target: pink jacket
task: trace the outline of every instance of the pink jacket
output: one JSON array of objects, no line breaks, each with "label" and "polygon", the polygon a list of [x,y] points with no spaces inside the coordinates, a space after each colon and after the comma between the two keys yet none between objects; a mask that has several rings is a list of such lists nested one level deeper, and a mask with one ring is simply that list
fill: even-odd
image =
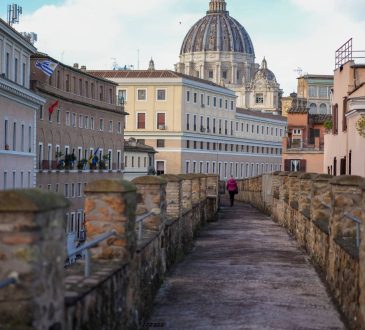
[{"label": "pink jacket", "polygon": [[227,182],[226,186],[228,191],[233,191],[237,189],[238,188],[237,183],[235,179],[229,179]]}]

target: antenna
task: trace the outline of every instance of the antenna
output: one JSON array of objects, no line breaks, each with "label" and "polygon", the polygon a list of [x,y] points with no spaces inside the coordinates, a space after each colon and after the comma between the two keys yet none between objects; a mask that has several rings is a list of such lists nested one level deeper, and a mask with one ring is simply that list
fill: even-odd
[{"label": "antenna", "polygon": [[11,26],[14,24],[19,23],[19,19],[21,14],[22,14],[22,7],[16,4],[10,4],[9,6],[8,4],[7,15],[7,21],[10,26]]},{"label": "antenna", "polygon": [[298,76],[301,77],[303,73],[303,69],[300,67],[298,67],[292,71],[297,72]]}]

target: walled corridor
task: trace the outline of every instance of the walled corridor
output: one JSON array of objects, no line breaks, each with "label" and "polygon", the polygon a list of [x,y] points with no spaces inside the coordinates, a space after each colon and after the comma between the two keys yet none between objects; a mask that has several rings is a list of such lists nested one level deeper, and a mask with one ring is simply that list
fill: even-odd
[{"label": "walled corridor", "polygon": [[218,222],[211,223],[201,231],[191,254],[168,275],[156,298],[152,316],[144,328],[152,329],[162,325],[164,329],[214,330],[253,329],[345,329],[338,312],[332,303],[323,284],[305,254],[300,251],[296,242],[290,239],[286,231],[266,216],[260,213],[249,205],[238,203],[232,208],[228,207],[224,200]]}]

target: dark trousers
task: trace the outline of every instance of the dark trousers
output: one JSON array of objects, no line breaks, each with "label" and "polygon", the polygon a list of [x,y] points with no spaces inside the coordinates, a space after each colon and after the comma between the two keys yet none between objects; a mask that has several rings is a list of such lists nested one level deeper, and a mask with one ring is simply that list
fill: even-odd
[{"label": "dark trousers", "polygon": [[234,204],[234,199],[235,193],[233,191],[229,191],[230,201],[232,207]]}]

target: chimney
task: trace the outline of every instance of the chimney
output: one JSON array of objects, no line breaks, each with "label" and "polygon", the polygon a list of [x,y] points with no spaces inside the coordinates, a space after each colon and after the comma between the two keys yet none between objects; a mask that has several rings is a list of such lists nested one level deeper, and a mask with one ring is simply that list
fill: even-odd
[{"label": "chimney", "polygon": [[78,63],[74,63],[73,68],[78,69],[79,69],[79,64]]},{"label": "chimney", "polygon": [[82,65],[81,68],[82,71],[86,71],[87,69],[88,68],[84,65]]}]

